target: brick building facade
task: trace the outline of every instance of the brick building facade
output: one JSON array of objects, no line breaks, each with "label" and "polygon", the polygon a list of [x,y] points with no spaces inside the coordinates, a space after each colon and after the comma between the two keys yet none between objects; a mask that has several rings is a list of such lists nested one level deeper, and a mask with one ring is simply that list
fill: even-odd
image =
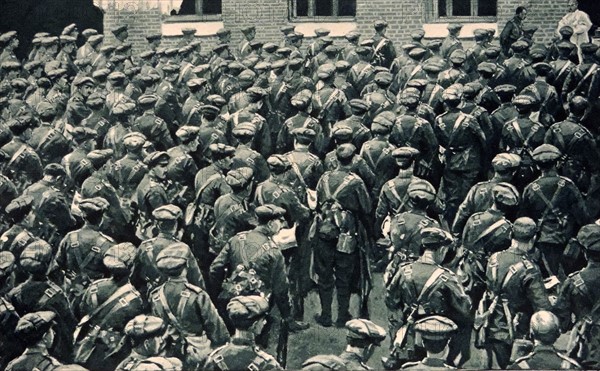
[{"label": "brick building facade", "polygon": [[[206,42],[204,50],[209,50],[215,43],[215,32],[222,27],[232,30],[232,41],[235,45],[242,37],[240,29],[249,25],[257,25],[256,39],[263,41],[276,41],[281,39],[279,28],[286,24],[295,24],[297,31],[303,32],[309,40],[315,28],[324,27],[332,30],[332,36],[342,38],[344,34],[352,30],[358,30],[365,38],[373,33],[372,25],[376,19],[385,19],[389,24],[387,35],[398,45],[408,40],[410,33],[421,27],[425,29],[427,38],[445,37],[447,22],[459,22],[465,24],[461,36],[467,43],[472,37],[472,30],[480,27],[497,29],[499,34],[507,21],[513,16],[518,5],[528,7],[528,22],[539,27],[535,37],[540,42],[549,42],[552,38],[559,20],[567,12],[567,1],[557,0],[446,0],[419,0],[231,0],[221,0],[221,14],[203,15],[201,11],[193,15],[170,15],[178,10],[182,0],[96,0],[96,4],[104,11],[104,29],[108,41],[112,36],[109,31],[117,24],[128,23],[130,38],[137,52],[145,47],[145,35],[159,32],[163,34],[163,46],[175,44],[180,36],[182,28],[192,27],[197,29],[196,37]],[[336,5],[340,2],[351,1],[355,16],[336,17],[322,16],[294,17],[304,3],[312,7],[319,6],[321,1]],[[488,15],[480,16],[475,13],[482,5],[487,8]],[[462,2],[467,3],[465,8],[452,10],[451,5]],[[219,0],[195,0],[196,7],[201,7],[203,2]],[[452,12],[457,13],[463,12],[462,16],[453,16]],[[464,15],[470,11],[471,15]]]}]

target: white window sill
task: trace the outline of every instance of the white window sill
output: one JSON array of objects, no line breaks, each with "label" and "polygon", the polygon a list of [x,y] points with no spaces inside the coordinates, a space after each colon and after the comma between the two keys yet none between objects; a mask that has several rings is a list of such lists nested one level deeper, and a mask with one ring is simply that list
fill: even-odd
[{"label": "white window sill", "polygon": [[224,27],[223,22],[221,21],[209,21],[205,22],[192,22],[170,23],[162,23],[161,30],[163,36],[182,36],[182,29],[187,28],[192,28],[196,29],[195,37],[202,36],[211,36],[215,35],[218,30]]},{"label": "white window sill", "polygon": [[348,32],[356,30],[357,26],[356,22],[292,22],[295,26],[295,31],[303,33],[307,37],[315,37],[316,35],[314,31],[319,28],[323,28],[331,30],[329,36],[334,37],[341,37],[345,36]]},{"label": "white window sill", "polygon": [[[423,28],[425,32],[425,38],[442,38],[447,37],[448,33],[447,27],[449,23],[431,23],[427,24],[423,24]],[[488,29],[492,29],[496,30],[496,35],[498,35],[498,23],[463,23],[464,25],[458,38],[472,38],[474,30],[479,28]]]}]

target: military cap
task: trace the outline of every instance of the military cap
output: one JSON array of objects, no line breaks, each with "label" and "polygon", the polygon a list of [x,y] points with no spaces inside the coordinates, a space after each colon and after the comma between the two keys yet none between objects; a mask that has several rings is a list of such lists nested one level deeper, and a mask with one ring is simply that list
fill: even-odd
[{"label": "military cap", "polygon": [[64,167],[60,164],[56,163],[50,163],[44,167],[43,172],[44,175],[55,176],[55,177],[59,176],[63,176],[66,175],[66,171]]},{"label": "military cap", "polygon": [[352,41],[357,40],[360,38],[361,34],[358,32],[354,31],[350,31],[344,36],[348,41]]},{"label": "military cap", "polygon": [[183,216],[182,210],[178,206],[171,204],[167,204],[157,208],[152,212],[152,216],[157,220],[177,220]]},{"label": "military cap", "polygon": [[511,49],[515,52],[522,52],[526,51],[529,47],[529,45],[526,41],[522,40],[518,40],[511,45]]},{"label": "military cap", "polygon": [[[373,119],[372,125],[377,125],[386,128],[387,130],[391,130],[394,125],[395,118],[395,114],[393,112],[389,111],[384,111],[380,113]],[[372,126],[372,130],[374,129],[373,126]]]},{"label": "military cap", "polygon": [[418,29],[420,30],[413,31],[410,36],[411,36],[411,40],[412,39],[419,42],[422,40],[425,35],[425,31],[422,29]]},{"label": "military cap", "polygon": [[573,35],[574,31],[572,27],[568,26],[564,26],[559,29],[559,33],[564,37],[570,37]]},{"label": "military cap", "polygon": [[85,127],[75,127],[71,132],[72,137],[79,143],[95,138],[97,134],[97,131],[93,129]]},{"label": "military cap", "polygon": [[427,42],[425,45],[428,49],[432,50],[436,50],[440,49],[443,42],[441,39],[435,39]]},{"label": "military cap", "polygon": [[111,270],[120,269],[129,269],[132,265],[134,261],[136,254],[136,247],[132,243],[128,242],[112,245],[104,254],[103,263],[107,269]]},{"label": "military cap", "polygon": [[105,44],[100,48],[100,52],[104,54],[109,54],[116,50],[116,46],[114,45],[109,44]]},{"label": "military cap", "polygon": [[449,60],[453,63],[463,63],[466,59],[466,55],[465,51],[461,49],[457,49],[452,52],[449,58]]},{"label": "military cap", "polygon": [[453,332],[457,331],[458,327],[452,320],[442,316],[436,315],[423,318],[415,322],[415,331],[420,333],[422,338],[428,340],[446,340],[450,338]]},{"label": "military cap", "polygon": [[115,35],[117,35],[123,32],[128,30],[128,25],[126,24],[122,24],[124,25],[119,25],[110,30]]},{"label": "military cap", "polygon": [[264,297],[255,295],[249,296],[238,296],[231,299],[227,305],[227,312],[229,317],[233,322],[234,324],[239,321],[245,322],[251,320],[263,317],[268,311],[269,307],[269,303]]},{"label": "military cap", "polygon": [[422,67],[425,72],[428,73],[434,74],[438,74],[442,71],[444,66],[440,63],[435,61],[431,61],[424,63],[423,67]]},{"label": "military cap", "polygon": [[361,99],[353,99],[349,101],[349,104],[351,108],[363,111],[367,111],[369,107],[367,102]]},{"label": "military cap", "polygon": [[154,94],[144,94],[138,98],[138,104],[141,106],[148,106],[153,105],[157,102],[158,98],[158,96]]},{"label": "military cap", "polygon": [[374,28],[376,29],[380,29],[388,26],[388,24],[385,20],[379,19],[381,20],[376,20],[374,23]]},{"label": "military cap", "polygon": [[276,61],[271,64],[271,68],[274,70],[283,69],[283,68],[287,67],[288,61],[286,60],[281,59]]},{"label": "military cap", "polygon": [[[261,49],[264,43],[260,41],[256,40],[254,40],[250,42],[250,45],[251,49],[256,50]],[[300,35],[303,35],[299,33],[295,33],[294,35],[299,37],[300,39]]]},{"label": "military cap", "polygon": [[28,272],[37,272],[46,270],[49,266],[53,258],[52,247],[45,241],[40,239],[36,239],[25,247],[22,252],[19,259],[19,265]]},{"label": "military cap", "polygon": [[154,40],[162,39],[162,34],[158,33],[153,33],[155,34],[150,34],[145,37],[148,42],[150,42]]},{"label": "military cap", "polygon": [[196,34],[197,30],[195,28],[185,27],[187,28],[183,28],[181,31],[183,35],[192,35]]},{"label": "military cap", "polygon": [[124,72],[127,77],[131,79],[133,77],[137,75],[141,72],[141,67],[137,66],[132,66],[130,67],[125,69]]},{"label": "military cap", "polygon": [[12,217],[22,216],[28,214],[31,210],[34,199],[30,196],[26,195],[22,195],[12,200],[5,208],[5,212]]},{"label": "military cap", "polygon": [[463,28],[463,24],[457,23],[452,23],[448,25],[447,28],[450,31],[458,31],[462,29]]},{"label": "military cap", "polygon": [[10,84],[13,89],[17,91],[22,91],[29,87],[29,85],[28,81],[22,78],[18,78],[11,80]]},{"label": "military cap", "polygon": [[336,150],[336,156],[338,160],[342,160],[349,159],[353,157],[356,151],[356,147],[352,144],[348,143],[344,143],[344,144],[339,145]]},{"label": "military cap", "polygon": [[452,235],[448,232],[436,227],[429,227],[421,230],[420,235],[422,239],[422,245],[425,247],[432,247],[434,248],[448,245],[452,243],[453,239]]},{"label": "military cap", "polygon": [[217,94],[211,94],[206,98],[207,102],[211,103],[214,106],[219,107],[223,107],[227,102],[223,97]]},{"label": "military cap", "polygon": [[575,49],[576,45],[568,41],[562,41],[557,44],[556,45],[559,50],[570,52]]},{"label": "military cap", "polygon": [[225,180],[228,185],[235,188],[239,188],[245,186],[253,178],[254,172],[252,168],[246,167],[240,167],[242,168],[235,169],[228,172]]},{"label": "military cap", "polygon": [[264,43],[262,47],[263,50],[269,53],[272,53],[276,51],[278,47],[278,45],[274,43],[270,42],[266,42],[268,43]]},{"label": "military cap", "polygon": [[272,204],[266,204],[261,206],[260,206],[255,209],[255,213],[259,219],[264,221],[268,220],[277,219],[282,217],[286,215],[286,210],[282,208]]},{"label": "military cap", "polygon": [[323,45],[328,45],[333,43],[333,38],[329,36],[325,36],[321,38],[321,43],[322,41]]},{"label": "military cap", "polygon": [[392,74],[388,72],[380,72],[375,75],[374,80],[376,84],[381,85],[388,85],[392,83],[393,78]]},{"label": "military cap", "polygon": [[427,50],[423,48],[419,47],[413,47],[415,48],[411,48],[408,52],[409,57],[416,59],[421,59],[427,52]]},{"label": "military cap", "polygon": [[348,126],[343,124],[338,124],[340,125],[334,125],[334,126],[331,131],[331,135],[336,139],[341,140],[348,139],[352,138],[353,132],[352,128]]},{"label": "military cap", "polygon": [[101,212],[107,209],[110,205],[107,200],[101,197],[94,197],[92,198],[84,199],[79,203],[79,207],[85,215],[86,214],[92,212]]},{"label": "military cap", "polygon": [[537,231],[537,226],[536,222],[532,219],[528,217],[521,217],[516,219],[513,225],[513,238],[520,241],[528,241],[536,235]]},{"label": "military cap", "polygon": [[160,164],[167,165],[170,159],[170,155],[166,152],[162,151],[158,151],[150,154],[144,159],[144,163],[151,169]]},{"label": "military cap", "polygon": [[226,36],[231,34],[231,31],[227,29],[223,28],[220,28],[216,33],[216,34],[218,38],[222,38]]},{"label": "military cap", "polygon": [[145,143],[147,139],[146,136],[139,132],[133,132],[126,134],[123,138],[123,145],[128,149],[137,149],[142,147]]},{"label": "military cap", "polygon": [[515,206],[519,204],[519,193],[517,189],[512,185],[508,183],[504,182],[500,182],[492,188],[492,194],[495,202],[508,206]]},{"label": "military cap", "polygon": [[41,60],[35,60],[25,63],[23,66],[25,70],[30,71],[34,70],[34,69],[39,67],[43,67],[43,64]]},{"label": "military cap", "polygon": [[333,75],[335,71],[335,67],[333,64],[327,63],[320,66],[317,71],[317,75],[319,79],[325,79],[329,78]]},{"label": "military cap", "polygon": [[418,149],[411,147],[405,146],[395,149],[392,153],[392,157],[397,158],[414,158],[420,154],[420,152]]},{"label": "military cap", "polygon": [[142,314],[135,317],[128,322],[125,326],[124,331],[126,335],[135,338],[146,338],[162,334],[166,328],[165,322],[159,317],[148,315]]},{"label": "military cap", "polygon": [[41,45],[42,38],[36,37],[34,37],[31,42],[33,44],[31,45],[37,46]]},{"label": "military cap", "polygon": [[279,28],[282,33],[287,33],[291,32],[295,30],[295,25],[285,25]]},{"label": "military cap", "polygon": [[104,40],[104,35],[99,34],[97,35],[93,35],[89,37],[88,42],[93,46],[95,46]]},{"label": "military cap", "polygon": [[110,70],[105,68],[94,71],[92,74],[92,77],[97,80],[100,79],[106,79],[109,74],[110,74]]},{"label": "military cap", "polygon": [[121,53],[131,49],[132,48],[132,44],[130,43],[124,43],[120,45],[118,45],[115,49],[115,50],[117,53]]},{"label": "military cap", "polygon": [[110,73],[108,76],[108,80],[113,81],[121,81],[125,79],[126,77],[127,76],[123,73],[119,71],[117,71]]},{"label": "military cap", "polygon": [[111,149],[105,149],[101,150],[94,150],[90,152],[86,155],[86,158],[97,168],[98,168],[103,165],[111,158],[113,154],[113,150]]},{"label": "military cap", "polygon": [[425,180],[418,179],[411,182],[408,187],[407,192],[409,197],[414,199],[415,198],[419,198],[431,201],[435,200],[436,194],[436,190],[431,183]]},{"label": "military cap", "polygon": [[558,148],[550,144],[543,144],[534,149],[532,156],[534,161],[542,163],[555,161],[559,159],[562,154]]},{"label": "military cap", "polygon": [[463,87],[463,95],[468,98],[473,98],[483,89],[483,85],[478,81],[474,81],[472,82],[466,83]]},{"label": "military cap", "polygon": [[59,38],[60,42],[63,44],[74,43],[76,42],[76,38],[72,36],[68,35],[61,35]]},{"label": "military cap", "polygon": [[582,227],[579,231],[577,235],[577,239],[584,248],[589,251],[600,251],[600,225],[596,224],[589,224]]},{"label": "military cap", "polygon": [[36,38],[41,38],[50,36],[51,34],[47,32],[37,32],[39,33],[35,33],[33,37]]},{"label": "military cap", "polygon": [[314,32],[317,37],[321,37],[329,35],[331,31],[329,29],[323,28],[318,28],[314,30]]},{"label": "military cap", "polygon": [[462,86],[459,84],[454,84],[443,91],[442,95],[442,99],[445,101],[453,101],[460,100],[462,97]]},{"label": "military cap", "polygon": [[287,157],[283,155],[278,154],[272,155],[267,159],[267,161],[268,167],[274,170],[286,170],[290,168],[291,164]]},{"label": "military cap", "polygon": [[492,63],[488,62],[483,62],[479,64],[477,70],[480,73],[485,73],[490,74],[492,75],[496,73],[497,69],[496,65]]},{"label": "military cap", "polygon": [[372,48],[368,46],[359,46],[355,48],[355,52],[359,55],[368,55],[372,52]]},{"label": "military cap", "polygon": [[14,265],[16,259],[12,252],[8,251],[4,251],[0,252],[0,277],[4,277],[5,276],[11,272]]},{"label": "military cap", "polygon": [[492,161],[492,165],[495,171],[505,171],[511,169],[515,169],[519,167],[521,159],[519,155],[507,153],[500,153],[495,156]]},{"label": "military cap", "polygon": [[335,64],[335,65],[336,72],[344,72],[349,70],[352,66],[350,63],[344,60],[338,60]]},{"label": "military cap", "polygon": [[83,67],[90,66],[92,62],[89,58],[81,58],[79,59],[75,59],[73,62],[76,66],[81,67]]},{"label": "military cap", "polygon": [[86,38],[88,38],[94,35],[97,35],[98,33],[98,31],[94,29],[90,28],[89,28],[82,30],[82,35]]},{"label": "military cap", "polygon": [[526,24],[522,26],[522,29],[524,33],[533,33],[537,31],[538,29],[538,27],[532,24]]},{"label": "military cap", "polygon": [[530,58],[533,60],[541,60],[541,61],[545,60],[547,56],[549,51],[548,50],[545,46],[541,45],[535,45],[530,49],[529,54]]},{"label": "military cap", "polygon": [[78,87],[86,84],[94,86],[95,82],[93,78],[85,76],[75,81],[74,80],[74,85]]},{"label": "military cap", "polygon": [[369,320],[365,319],[353,319],[345,323],[345,327],[347,331],[347,338],[352,339],[356,339],[365,340],[371,343],[376,344],[380,344],[386,337],[386,330],[380,326]]},{"label": "military cap", "polygon": [[502,85],[496,86],[493,91],[499,94],[513,94],[515,93],[517,89],[516,86],[508,84],[504,84]]},{"label": "military cap", "polygon": [[[164,50],[163,54],[168,57],[174,56],[177,55],[177,54],[179,50],[178,48],[168,48]],[[179,67],[178,65],[177,67]]]},{"label": "military cap", "polygon": [[238,74],[239,73],[245,69],[245,67],[242,63],[235,61],[231,61],[228,65],[229,70],[235,74],[236,70]]},{"label": "military cap", "polygon": [[582,53],[586,55],[590,55],[595,53],[598,50],[599,46],[593,43],[582,43],[580,46]]},{"label": "military cap", "polygon": [[276,50],[275,54],[280,55],[283,57],[288,58],[292,51],[292,49],[288,47],[281,47]]},{"label": "military cap", "polygon": [[18,35],[16,31],[9,31],[0,35],[0,43],[7,43]]},{"label": "military cap", "polygon": [[169,357],[157,356],[148,358],[142,361],[133,368],[132,371],[183,371],[183,365],[182,361],[174,357]]},{"label": "military cap", "polygon": [[177,130],[175,134],[178,139],[185,141],[197,137],[198,133],[199,133],[200,129],[199,127],[191,126],[182,126]]},{"label": "military cap", "polygon": [[479,28],[476,29],[472,31],[475,39],[478,40],[484,39],[488,37],[488,30]]},{"label": "military cap", "polygon": [[20,318],[16,326],[15,331],[16,334],[25,336],[40,335],[45,333],[51,328],[54,319],[57,314],[52,311],[39,311],[25,314],[24,316]]},{"label": "military cap", "polygon": [[257,130],[256,125],[250,122],[245,122],[239,124],[232,129],[232,132],[233,136],[238,138],[243,137],[251,137],[255,135]]},{"label": "military cap", "polygon": [[167,64],[162,68],[163,72],[170,74],[179,72],[180,68],[178,65],[172,64]]},{"label": "military cap", "polygon": [[188,245],[178,242],[170,245],[165,248],[157,255],[156,260],[157,268],[166,271],[175,270],[182,267],[187,264],[187,260],[189,256],[189,249]]},{"label": "military cap", "polygon": [[57,79],[67,74],[67,70],[63,68],[58,68],[52,70],[47,73],[47,76],[52,79]]},{"label": "military cap", "polygon": [[268,92],[264,89],[260,87],[256,86],[254,86],[247,89],[246,92],[251,102],[256,102],[268,95]]},{"label": "military cap", "polygon": [[334,55],[338,53],[339,49],[334,45],[329,45],[323,49],[324,53],[328,55]]},{"label": "military cap", "polygon": [[311,141],[316,137],[316,133],[313,129],[309,128],[305,128],[303,127],[301,128],[297,128],[292,130],[291,133],[293,135],[297,138],[302,138]]},{"label": "military cap", "polygon": [[220,111],[220,109],[219,108],[212,105],[203,105],[199,107],[199,110],[201,114],[211,113],[215,115],[216,116]]},{"label": "military cap", "polygon": [[134,102],[126,101],[128,102],[120,102],[115,105],[112,109],[112,114],[117,115],[129,115],[134,113],[136,109],[136,106]]},{"label": "military cap", "polygon": [[47,101],[42,101],[36,106],[36,110],[39,115],[45,117],[47,116],[56,114],[56,110],[55,105],[54,105]]},{"label": "military cap", "polygon": [[194,78],[187,81],[189,82],[186,83],[188,87],[193,88],[197,87],[201,87],[207,84],[208,84],[208,80],[207,80],[203,78]]},{"label": "military cap", "polygon": [[41,44],[45,46],[49,46],[53,45],[58,44],[59,40],[60,39],[56,36],[50,36],[42,38],[41,43]]},{"label": "military cap", "polygon": [[1,68],[5,70],[19,70],[22,66],[21,62],[10,60],[8,61],[6,61],[1,64]]},{"label": "military cap", "polygon": [[232,156],[235,152],[235,148],[231,146],[223,144],[224,143],[214,143],[209,146],[209,150],[211,151],[211,156],[215,159],[220,159]]},{"label": "military cap", "polygon": [[254,70],[259,71],[267,71],[271,69],[271,64],[268,62],[264,61],[260,61],[254,66]]},{"label": "military cap", "polygon": [[373,47],[375,42],[372,38],[369,38],[367,39],[362,40],[359,42],[359,46],[371,48]]},{"label": "military cap", "polygon": [[291,105],[297,108],[307,106],[310,101],[312,97],[312,93],[309,89],[305,89],[295,94],[291,99]]},{"label": "military cap", "polygon": [[210,70],[210,65],[208,64],[202,64],[197,66],[192,69],[192,73],[193,73],[198,76],[198,75],[202,75],[206,73],[206,72]]},{"label": "military cap", "polygon": [[245,26],[247,27],[243,27],[241,30],[242,33],[247,34],[256,31],[256,27],[254,26]]},{"label": "military cap", "polygon": [[530,107],[534,102],[534,100],[531,96],[522,94],[517,96],[513,99],[513,104],[518,107]]},{"label": "military cap", "polygon": [[335,355],[331,354],[332,355],[318,355],[310,358],[303,362],[302,366],[302,370],[316,371],[331,370],[342,371],[346,371],[347,369],[343,359]]}]

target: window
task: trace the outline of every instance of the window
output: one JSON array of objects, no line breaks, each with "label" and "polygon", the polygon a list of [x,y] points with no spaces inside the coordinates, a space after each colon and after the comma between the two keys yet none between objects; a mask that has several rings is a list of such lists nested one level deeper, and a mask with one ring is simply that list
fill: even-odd
[{"label": "window", "polygon": [[478,18],[473,20],[479,20],[479,18],[489,18],[494,21],[497,14],[497,0],[431,0],[426,2],[426,12],[430,21],[440,20],[441,21],[446,21],[450,18],[467,21],[472,18]]},{"label": "window", "polygon": [[291,18],[317,18],[328,17],[326,18],[335,17],[354,17],[356,14],[356,0],[291,0]]},{"label": "window", "polygon": [[219,18],[222,12],[222,0],[182,0],[181,5],[179,11],[174,14],[173,13],[170,15],[186,16],[195,15],[202,16],[206,18]]}]

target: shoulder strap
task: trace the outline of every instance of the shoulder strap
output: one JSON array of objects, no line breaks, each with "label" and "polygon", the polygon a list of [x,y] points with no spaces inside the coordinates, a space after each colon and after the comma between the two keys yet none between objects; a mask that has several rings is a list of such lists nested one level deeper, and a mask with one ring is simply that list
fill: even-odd
[{"label": "shoulder strap", "polygon": [[492,233],[505,223],[505,219],[499,219],[499,220],[489,226],[483,231],[481,233],[475,240],[472,244],[475,244],[479,242]]},{"label": "shoulder strap", "polygon": [[510,266],[508,271],[506,275],[505,275],[501,285],[500,288],[501,291],[505,289],[508,283],[516,273],[518,273],[524,265],[523,261],[520,261]]},{"label": "shoulder strap", "polygon": [[10,168],[10,166],[14,164],[20,156],[24,153],[27,148],[27,146],[23,144],[15,153],[11,158],[9,162],[7,163],[6,168]]},{"label": "shoulder strap", "polygon": [[47,283],[49,287],[44,291],[44,293],[39,299],[37,303],[36,307],[40,310],[44,309],[47,303],[57,294],[62,292],[62,289],[51,281],[48,281]]},{"label": "shoulder strap", "polygon": [[576,93],[577,93],[586,81],[597,71],[598,67],[598,65],[597,64],[593,64],[588,71],[579,82],[575,89],[571,92]]},{"label": "shoulder strap", "polygon": [[166,315],[173,326],[182,334],[187,333],[183,329],[179,321],[173,313],[170,308],[167,301],[166,296],[164,292],[164,285],[159,288],[158,293],[158,300],[160,301],[161,307],[163,311]]},{"label": "shoulder strap", "polygon": [[461,112],[457,118],[455,122],[452,130],[449,137],[448,143],[449,147],[450,145],[453,141],[454,137],[456,136],[457,130],[467,118],[467,115]]},{"label": "shoulder strap", "polygon": [[212,175],[207,179],[207,180],[200,188],[197,193],[197,198],[199,199],[203,191],[214,181],[222,176],[220,173],[216,173]]},{"label": "shoulder strap", "polygon": [[557,199],[560,194],[562,189],[565,185],[565,180],[561,178],[557,184],[557,187],[551,199],[548,199],[541,190],[539,184],[534,182],[532,186],[532,190],[540,197],[545,204],[546,208],[543,213],[541,219],[544,219],[552,210]]},{"label": "shoulder strap", "polygon": [[[130,284],[125,284],[114,292],[113,294],[92,312],[84,316],[80,321],[78,327],[94,319],[105,309],[115,304],[122,299],[128,294],[134,290],[133,286]],[[105,318],[109,317],[108,314]]]},{"label": "shoulder strap", "polygon": [[568,59],[561,69],[557,75],[555,79],[556,80],[560,80],[560,79],[562,76],[572,64],[573,63],[569,60]]},{"label": "shoulder strap", "polygon": [[434,286],[434,285],[438,280],[439,277],[443,274],[445,270],[443,268],[439,267],[438,267],[432,274],[426,282],[421,291],[417,299],[417,303],[415,304],[419,305],[422,301],[427,299],[429,295],[429,293]]},{"label": "shoulder strap", "polygon": [[342,190],[351,182],[353,178],[351,174],[347,175],[333,193],[332,195],[331,193],[331,198],[337,201],[337,197]]},{"label": "shoulder strap", "polygon": [[37,151],[41,150],[46,141],[51,138],[56,134],[55,130],[52,128],[50,128],[46,133],[40,140],[38,144],[35,149]]}]

